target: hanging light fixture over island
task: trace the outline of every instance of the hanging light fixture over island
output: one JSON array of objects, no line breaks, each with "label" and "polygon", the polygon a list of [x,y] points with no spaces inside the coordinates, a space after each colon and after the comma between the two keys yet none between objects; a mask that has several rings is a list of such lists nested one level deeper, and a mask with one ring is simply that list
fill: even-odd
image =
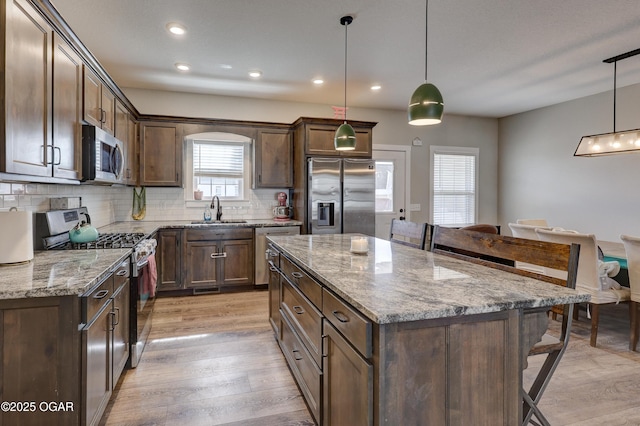
[{"label": "hanging light fixture over island", "polygon": [[352,23],[353,17],[348,15],[342,17],[339,23],[345,27],[345,67],[344,90],[344,122],[337,130],[334,139],[334,145],[336,150],[354,150],[356,146],[356,137],[355,130],[347,122],[347,103],[346,99],[347,87],[347,26]]},{"label": "hanging light fixture over island", "polygon": [[425,82],[416,89],[411,97],[408,110],[408,120],[409,124],[419,126],[437,124],[441,122],[444,109],[443,98],[440,92],[436,86],[428,82],[427,75],[428,17],[428,0],[425,0],[426,4],[425,23]]}]

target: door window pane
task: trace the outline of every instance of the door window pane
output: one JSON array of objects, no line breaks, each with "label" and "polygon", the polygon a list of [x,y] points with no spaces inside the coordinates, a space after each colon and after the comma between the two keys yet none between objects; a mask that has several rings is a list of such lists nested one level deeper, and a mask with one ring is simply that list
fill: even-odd
[{"label": "door window pane", "polygon": [[393,212],[394,210],[393,198],[394,188],[394,163],[391,161],[376,161],[375,165],[376,169],[376,180],[375,199],[375,209],[377,213]]}]

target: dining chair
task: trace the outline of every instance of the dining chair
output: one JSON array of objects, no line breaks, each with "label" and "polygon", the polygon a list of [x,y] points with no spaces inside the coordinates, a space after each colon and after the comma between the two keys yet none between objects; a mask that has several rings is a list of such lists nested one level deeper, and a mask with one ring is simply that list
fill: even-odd
[{"label": "dining chair", "polygon": [[425,247],[427,227],[427,223],[417,223],[404,220],[399,220],[394,218],[391,222],[390,233],[390,241],[415,248],[424,249]]},{"label": "dining chair", "polygon": [[624,245],[627,259],[627,264],[629,276],[630,294],[630,335],[629,350],[636,351],[639,333],[638,308],[640,304],[640,237],[621,235],[620,237]]},{"label": "dining chair", "polygon": [[[490,234],[483,234],[435,226],[431,247],[432,252],[446,255],[544,281],[569,288],[575,288],[581,247],[577,244],[564,244]],[[547,308],[524,310],[522,323],[523,335],[521,363],[523,369],[528,367],[527,358],[530,356],[547,355],[528,391],[523,388],[521,392],[523,400],[523,412],[522,425],[539,424],[531,419],[535,417],[543,425],[549,425],[548,421],[537,406],[568,345],[574,308],[574,304],[562,305],[562,323],[560,337],[555,337],[546,333],[540,338],[541,331],[537,326],[547,327]],[[564,278],[540,274],[507,265],[516,262],[522,262],[539,266],[543,270],[556,270],[564,272]],[[496,259],[495,263],[486,259]]]},{"label": "dining chair", "polygon": [[589,293],[592,299],[586,304],[591,313],[591,324],[590,345],[595,348],[596,344],[599,323],[600,305],[609,304],[616,304],[630,300],[630,292],[628,288],[624,287],[619,289],[611,288],[602,289],[599,271],[598,270],[598,255],[596,239],[595,235],[578,233],[574,231],[569,232],[565,231],[558,231],[541,229],[537,229],[536,232],[540,240],[565,244],[580,244],[580,255],[577,278],[576,288]]},{"label": "dining chair", "polygon": [[471,225],[460,228],[460,229],[464,230],[480,232],[492,234],[500,234],[499,229],[497,226],[489,224],[473,224],[475,225]]},{"label": "dining chair", "polygon": [[516,222],[518,224],[529,225],[547,227],[549,226],[546,219],[517,219]]}]

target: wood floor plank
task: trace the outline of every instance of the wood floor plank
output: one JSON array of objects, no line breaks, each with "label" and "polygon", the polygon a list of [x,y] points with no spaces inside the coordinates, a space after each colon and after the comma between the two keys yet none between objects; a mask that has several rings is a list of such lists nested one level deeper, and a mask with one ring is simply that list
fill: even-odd
[{"label": "wood floor plank", "polygon": [[[158,299],[155,306],[152,332],[138,368],[125,372],[102,420],[101,425],[144,425],[171,426],[178,425],[277,426],[309,426],[314,424],[275,340],[268,321],[268,294],[263,291],[235,294],[224,294],[163,298]],[[574,323],[570,344],[541,401],[540,408],[554,426],[595,425],[640,425],[640,353],[628,351],[628,308],[624,305],[602,307],[597,349],[589,345],[590,323],[582,310],[580,321]],[[526,384],[532,381],[544,357],[532,357],[522,377]],[[551,333],[559,332],[559,321],[550,321]]]},{"label": "wood floor plank", "polygon": [[101,425],[208,425],[225,424],[248,425],[314,425],[313,421],[287,367],[268,321],[267,292],[261,291],[236,294],[205,295],[194,297],[161,298],[156,301],[151,334],[139,366],[125,372],[102,420]]}]

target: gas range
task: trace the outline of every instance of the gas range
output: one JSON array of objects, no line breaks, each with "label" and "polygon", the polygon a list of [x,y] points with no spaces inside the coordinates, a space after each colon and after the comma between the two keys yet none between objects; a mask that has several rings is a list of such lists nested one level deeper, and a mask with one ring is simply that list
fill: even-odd
[{"label": "gas range", "polygon": [[107,233],[105,234],[100,234],[96,241],[84,243],[73,243],[70,241],[64,241],[56,243],[52,243],[45,248],[52,250],[78,250],[101,249],[133,248],[146,237],[144,233]]},{"label": "gas range", "polygon": [[97,240],[91,242],[81,243],[74,243],[70,241],[69,232],[78,224],[82,222],[92,223],[86,207],[77,208],[64,210],[53,210],[46,212],[36,214],[35,238],[34,245],[37,249],[54,250],[76,250],[109,249],[134,248],[145,239],[145,234],[137,232],[127,233],[107,233],[99,234]]}]

